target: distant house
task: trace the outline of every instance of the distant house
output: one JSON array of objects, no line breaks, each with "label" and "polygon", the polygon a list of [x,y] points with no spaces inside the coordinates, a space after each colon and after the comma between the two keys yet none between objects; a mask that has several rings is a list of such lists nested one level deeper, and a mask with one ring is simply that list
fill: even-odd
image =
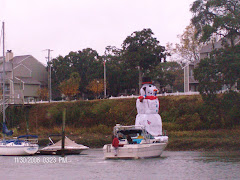
[{"label": "distant house", "polygon": [[[38,98],[38,94],[37,92],[39,88],[43,87],[47,87],[47,84],[48,74],[45,66],[35,58],[34,57],[30,55],[16,56],[14,57],[12,52],[10,51],[9,50],[6,54],[5,63],[5,70],[6,74],[5,79],[5,87],[6,97],[13,103],[23,103],[23,101],[32,101],[37,99]],[[3,83],[2,75],[3,73],[3,57],[0,57],[0,78],[1,86]]]},{"label": "distant house", "polygon": [[[199,62],[198,61],[196,62],[187,64],[184,68],[184,92],[196,92],[198,91],[198,87],[199,83],[198,81],[194,79],[194,75],[193,71],[195,67],[196,67]],[[219,41],[213,44],[211,43],[205,46],[201,49],[199,53],[200,53],[200,59],[203,59],[210,56],[210,54],[213,50],[214,49],[218,49],[223,47],[222,45],[222,41]],[[235,43],[235,44],[239,44],[240,42],[238,39]],[[222,90],[226,89],[226,87],[225,85],[222,89]],[[236,89],[235,86],[234,89]]]},{"label": "distant house", "polygon": [[196,63],[190,63],[184,67],[184,92],[197,92],[198,90],[198,86],[199,82],[198,81],[194,79],[194,76],[193,71],[195,67],[198,63],[199,62],[194,62]]}]

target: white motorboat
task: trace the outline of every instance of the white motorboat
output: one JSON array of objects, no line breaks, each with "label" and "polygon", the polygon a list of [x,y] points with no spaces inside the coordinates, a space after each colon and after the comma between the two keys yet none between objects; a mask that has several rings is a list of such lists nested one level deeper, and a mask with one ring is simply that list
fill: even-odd
[{"label": "white motorboat", "polygon": [[[114,127],[114,136],[116,136],[119,140],[119,146],[117,150],[117,156],[115,153],[114,146],[113,148],[112,144],[108,144],[104,145],[103,150],[105,159],[114,159],[118,158],[123,159],[131,158],[135,159],[142,158],[159,157],[162,153],[167,145],[168,140],[168,136],[162,136],[154,137],[145,130],[144,126],[139,126],[135,125],[129,126],[122,126],[118,124]],[[127,136],[131,136],[132,142],[128,141]]]},{"label": "white motorboat", "polygon": [[[16,156],[31,155],[35,154],[38,150],[39,147],[37,143],[38,142],[37,137],[38,136],[32,135],[22,135],[24,136],[20,136],[16,139],[14,139],[4,140],[0,141],[0,155],[9,156]],[[25,139],[22,139],[23,138]]]},{"label": "white motorboat", "polygon": [[118,158],[142,158],[157,157],[161,155],[167,145],[168,141],[168,136],[163,135],[162,126],[162,122],[160,114],[158,114],[160,105],[158,99],[156,95],[158,91],[156,87],[152,83],[151,78],[145,77],[142,82],[143,86],[140,90],[140,97],[137,99],[136,104],[138,114],[136,115],[135,125],[129,126],[122,126],[118,124],[114,127],[114,136],[119,139],[119,146],[120,147],[116,148],[111,145],[117,146],[117,139],[114,139],[112,144],[107,144],[103,146],[104,157],[105,159]]},{"label": "white motorboat", "polygon": [[[79,154],[83,151],[88,149],[90,148],[81,144],[78,144],[71,140],[67,137],[65,136],[64,154]],[[59,142],[54,143],[50,136],[49,137],[50,145],[43,148],[39,151],[40,154],[49,155],[53,155],[58,154],[60,155],[62,151],[62,140],[57,141]]]}]

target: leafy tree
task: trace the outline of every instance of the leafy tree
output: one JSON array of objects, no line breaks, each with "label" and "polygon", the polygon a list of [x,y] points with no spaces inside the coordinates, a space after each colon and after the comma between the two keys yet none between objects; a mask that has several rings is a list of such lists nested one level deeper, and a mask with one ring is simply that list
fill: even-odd
[{"label": "leafy tree", "polygon": [[121,85],[121,81],[123,69],[123,65],[121,55],[121,50],[117,48],[114,46],[107,46],[105,49],[105,54],[104,58],[105,62],[105,65],[107,76],[106,76],[108,84],[107,90],[107,94],[109,95],[116,96],[122,91]]},{"label": "leafy tree", "polygon": [[216,60],[212,54],[210,58],[208,58],[202,59],[198,65],[194,70],[194,78],[199,81],[199,92],[204,96],[202,97],[207,97],[212,100],[216,97],[216,92],[220,90],[222,86],[222,81],[221,74],[219,73]]},{"label": "leafy tree", "polygon": [[191,9],[190,10],[193,14],[194,15],[191,21],[195,27],[197,31],[196,36],[200,37],[201,41],[205,42],[210,41],[211,37],[218,36],[226,38],[230,40],[233,47],[234,43],[234,40],[238,37],[240,36],[240,1],[238,0],[196,0],[192,5]]},{"label": "leafy tree", "polygon": [[[230,122],[228,118],[237,119],[239,116],[237,107],[234,101],[229,102],[228,106],[233,108],[225,109],[221,107],[218,98],[216,98],[216,93],[226,84],[230,89],[239,79],[239,72],[240,70],[239,61],[240,63],[239,54],[240,45],[236,45],[240,38],[240,0],[196,0],[190,9],[193,13],[192,23],[195,27],[197,31],[195,35],[203,42],[207,42],[214,39],[219,40],[220,38],[224,49],[215,50],[211,53],[210,58],[203,59],[195,70],[194,73],[194,78],[199,81],[199,90],[205,102],[203,108],[206,109],[206,117],[208,122],[216,127],[220,127],[222,121],[225,123]],[[228,91],[224,96],[223,102],[227,102],[227,97],[232,91]],[[226,110],[232,113],[225,113]],[[223,105],[228,103],[222,103]]]},{"label": "leafy tree", "polygon": [[86,48],[81,51],[69,53],[68,58],[71,64],[71,68],[72,72],[78,72],[81,78],[81,83],[79,87],[80,92],[85,93],[85,94],[88,93],[87,87],[88,83],[92,81],[94,79],[99,79],[103,78],[103,60],[101,59],[96,51],[90,48]]},{"label": "leafy tree", "polygon": [[79,75],[77,72],[73,72],[75,73],[72,73],[69,79],[64,81],[60,83],[59,88],[61,92],[65,95],[68,100],[72,97],[76,95],[78,93],[79,93],[80,76]]},{"label": "leafy tree", "polygon": [[202,47],[202,43],[195,37],[196,30],[192,24],[190,24],[190,25],[186,27],[184,32],[182,35],[178,35],[178,37],[180,40],[180,44],[176,43],[174,48],[173,44],[169,43],[167,45],[167,49],[170,53],[171,55],[171,59],[180,63],[194,62],[198,62],[200,60],[199,53]]},{"label": "leafy tree", "polygon": [[49,96],[48,92],[48,88],[44,87],[46,88],[39,88],[37,91],[37,93],[40,99],[43,100],[47,100]]},{"label": "leafy tree", "polygon": [[235,91],[231,91],[228,93],[224,93],[223,96],[221,104],[221,108],[222,110],[221,112],[224,119],[225,120],[224,125],[227,127],[233,127],[236,125],[240,125],[240,110],[239,112],[240,106],[240,93],[234,92]]},{"label": "leafy tree", "polygon": [[[57,99],[57,98],[61,97],[61,92],[59,90],[59,84],[70,77],[71,71],[70,67],[70,63],[66,57],[60,56],[59,57],[52,59],[51,63],[49,64],[48,65],[48,66],[50,65],[52,66],[51,69],[52,87],[52,94],[53,99]],[[49,69],[48,67],[46,68]]]},{"label": "leafy tree", "polygon": [[98,95],[104,91],[104,81],[103,79],[97,80],[99,79],[95,79],[91,81],[87,87],[87,89],[94,93],[96,96],[96,97],[100,96]]},{"label": "leafy tree", "polygon": [[136,92],[133,90],[138,89],[138,83],[136,82],[137,76],[138,78],[138,73],[137,69],[131,69],[123,60],[122,54],[122,50],[117,48],[113,46],[110,46],[106,47],[105,55],[107,74],[107,82],[108,86],[107,91],[109,95],[117,96],[118,94],[123,92],[129,94],[133,94]]},{"label": "leafy tree", "polygon": [[211,53],[210,58],[202,59],[198,66],[194,71],[194,78],[199,81],[199,90],[201,94],[203,94],[211,96],[215,96],[216,92],[220,90],[225,85],[227,85],[229,89],[239,80],[240,74],[240,45],[236,46],[222,49],[215,50]]},{"label": "leafy tree", "polygon": [[3,97],[3,89],[1,85],[0,86],[0,99],[4,98]]},{"label": "leafy tree", "polygon": [[166,86],[169,85],[172,87],[173,87],[174,91],[183,91],[183,70],[180,65],[176,62],[167,62],[165,63],[161,63],[153,69],[153,70],[149,75],[153,80],[159,83],[161,88]]},{"label": "leafy tree", "polygon": [[82,97],[83,95],[88,93],[87,87],[88,83],[89,82],[96,78],[101,79],[103,76],[103,63],[101,57],[99,57],[97,52],[90,48],[88,48],[81,51],[73,52],[71,52],[67,55],[64,57],[60,56],[52,60],[52,81],[53,95],[55,95],[54,99],[55,99],[61,95],[61,94],[58,87],[61,82],[66,81],[70,78],[71,73],[76,72],[80,75],[81,80],[81,84],[79,86],[79,92],[82,93]]},{"label": "leafy tree", "polygon": [[228,86],[228,89],[231,89],[240,78],[240,45],[237,45],[237,46],[220,49],[215,52],[214,53],[216,58],[219,71],[219,73],[221,73],[222,80],[222,84]]},{"label": "leafy tree", "polygon": [[159,41],[155,38],[153,37],[153,33],[151,29],[144,29],[141,31],[136,31],[134,32],[129,36],[125,39],[122,45],[123,55],[126,64],[127,63],[131,69],[135,69],[138,68],[139,72],[139,87],[140,89],[142,77],[142,73],[145,72],[149,71],[157,65],[163,60],[165,61],[166,59],[167,54],[165,51],[165,47],[160,45],[159,46]]}]

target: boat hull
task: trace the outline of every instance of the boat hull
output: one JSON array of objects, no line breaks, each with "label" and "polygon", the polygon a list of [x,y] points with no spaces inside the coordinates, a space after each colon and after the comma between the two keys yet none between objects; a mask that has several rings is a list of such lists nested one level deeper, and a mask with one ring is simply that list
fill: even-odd
[{"label": "boat hull", "polygon": [[[45,155],[59,155],[63,152],[62,151],[60,147],[58,148],[53,148],[55,149],[51,148],[46,148],[39,151],[40,154]],[[80,149],[70,148],[65,148],[64,150],[64,154],[67,155],[74,155],[79,154],[83,151],[87,149],[88,148],[84,149]]]},{"label": "boat hull", "polygon": [[39,146],[38,145],[34,146],[7,146],[1,145],[0,148],[0,155],[7,156],[18,156],[31,155],[35,154],[38,150]]},{"label": "boat hull", "polygon": [[118,158],[122,159],[126,159],[130,158],[135,159],[144,158],[159,157],[167,146],[167,143],[153,143],[149,144],[126,144],[122,147],[119,147],[118,150],[117,156],[115,156],[115,153],[114,148],[111,144],[107,144],[103,146],[104,158],[107,159],[118,159]]},{"label": "boat hull", "polygon": [[54,144],[48,146],[43,148],[39,151],[40,154],[49,155],[59,155],[63,153],[64,150],[64,155],[65,154],[68,155],[79,154],[84,150],[90,149],[89,148],[89,147],[79,144],[78,144],[66,137],[65,138],[65,142],[64,149],[63,151],[62,148],[62,140],[60,140]]}]

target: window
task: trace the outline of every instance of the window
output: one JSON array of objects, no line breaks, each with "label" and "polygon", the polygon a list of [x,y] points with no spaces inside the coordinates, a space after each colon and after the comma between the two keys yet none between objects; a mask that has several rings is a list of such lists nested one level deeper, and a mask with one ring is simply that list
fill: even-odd
[{"label": "window", "polygon": [[193,76],[193,72],[194,66],[189,66],[189,75],[190,77]]}]

